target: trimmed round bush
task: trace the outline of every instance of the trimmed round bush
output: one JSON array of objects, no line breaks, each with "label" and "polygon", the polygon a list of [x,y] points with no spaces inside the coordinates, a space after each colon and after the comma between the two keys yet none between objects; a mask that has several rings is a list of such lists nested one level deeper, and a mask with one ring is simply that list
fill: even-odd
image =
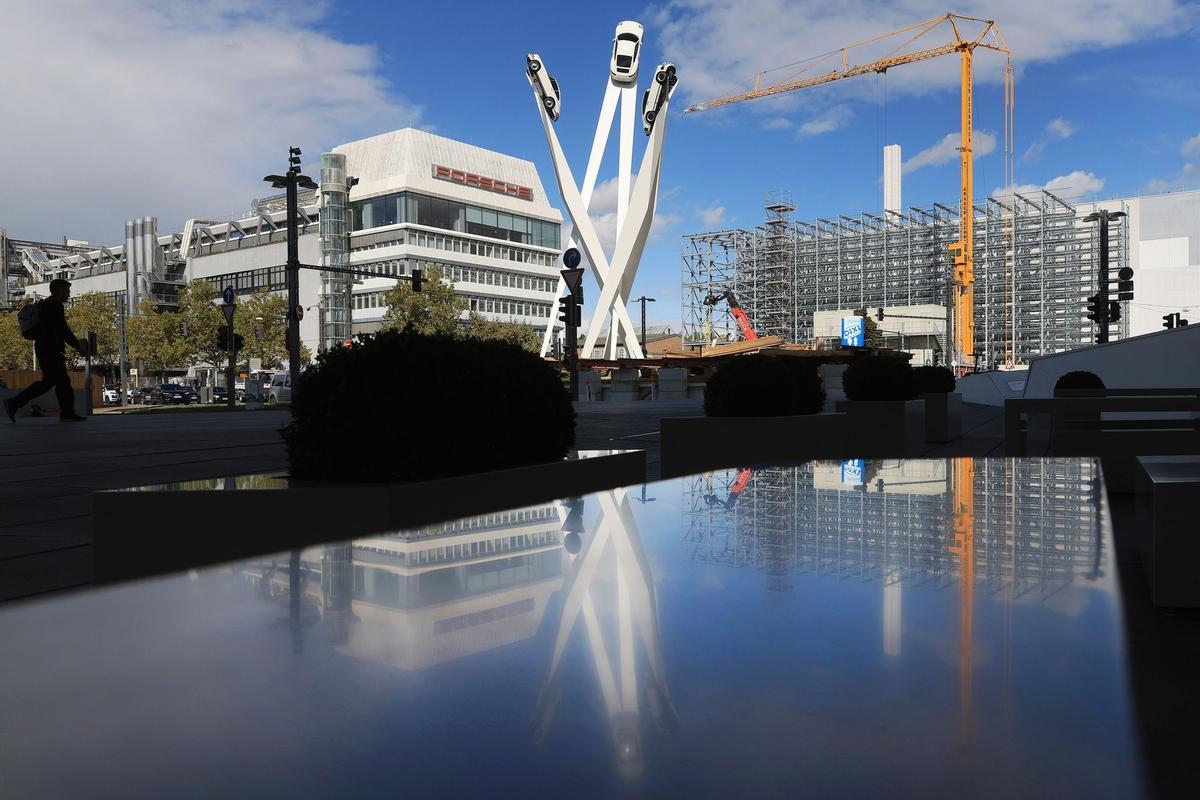
[{"label": "trimmed round bush", "polygon": [[817,368],[806,359],[756,354],[735,358],[723,363],[707,383],[705,391],[704,408],[706,415],[714,417],[747,416],[786,416],[819,413],[823,407],[825,394]]},{"label": "trimmed round bush", "polygon": [[871,355],[856,359],[847,368],[843,375],[843,387],[848,399],[854,401],[903,401],[916,399],[916,390],[912,369],[904,360],[889,356]]},{"label": "trimmed round bush", "polygon": [[575,411],[556,371],[537,356],[509,343],[404,332],[383,332],[349,348],[324,351],[303,376],[291,405],[292,422],[282,430],[293,478],[346,481],[421,480],[560,460],[575,445]]},{"label": "trimmed round bush", "polygon": [[949,368],[942,366],[920,366],[912,369],[913,378],[916,394],[942,394],[954,392],[956,384],[955,376]]},{"label": "trimmed round bush", "polygon": [[1075,391],[1084,390],[1105,390],[1105,385],[1100,377],[1089,371],[1078,370],[1066,373],[1057,379],[1054,388],[1054,395],[1057,396],[1061,390]]}]

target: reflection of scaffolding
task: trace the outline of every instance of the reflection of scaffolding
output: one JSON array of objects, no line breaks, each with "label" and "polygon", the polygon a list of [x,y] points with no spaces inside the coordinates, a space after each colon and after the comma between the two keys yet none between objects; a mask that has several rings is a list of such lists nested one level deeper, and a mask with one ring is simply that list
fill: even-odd
[{"label": "reflection of scaffolding", "polygon": [[[689,559],[737,567],[750,567],[767,573],[772,588],[784,585],[783,574],[810,573],[842,579],[904,583],[908,587],[948,588],[957,582],[962,561],[955,551],[954,527],[947,501],[945,469],[934,481],[880,483],[869,477],[865,488],[821,480],[821,472],[840,471],[839,463],[758,469],[732,510],[704,499],[728,491],[738,471],[727,470],[695,476],[684,480],[684,543]],[[1017,596],[1037,591],[1044,598],[1081,576],[1094,577],[1101,562],[1096,475],[1090,462],[1075,460],[980,460],[976,461],[975,480],[974,567],[976,592],[990,595],[1006,589]],[[1020,502],[1014,501],[1013,485],[1022,487]]]},{"label": "reflection of scaffolding", "polygon": [[[815,311],[840,311],[866,307],[929,304],[944,305],[951,261],[948,245],[958,239],[958,212],[942,204],[879,215],[869,213],[790,223],[790,200],[772,194],[766,203],[766,223],[759,228],[684,236],[682,244],[682,330],[685,343],[705,341],[703,300],[716,285],[735,288],[758,333],[780,336],[790,341],[812,342]],[[1095,291],[1095,226],[1080,222],[1074,206],[1046,191],[1014,198],[989,198],[975,206],[976,350],[980,366],[1011,361],[1023,363],[1038,355],[1072,349],[1091,342],[1092,329],[1085,317],[1086,297]],[[1128,262],[1125,227],[1119,223],[1111,229],[1110,268],[1114,271]]]}]

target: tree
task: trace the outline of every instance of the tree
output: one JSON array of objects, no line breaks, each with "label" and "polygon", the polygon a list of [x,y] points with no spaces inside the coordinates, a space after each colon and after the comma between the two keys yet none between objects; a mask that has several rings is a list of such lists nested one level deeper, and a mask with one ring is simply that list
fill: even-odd
[{"label": "tree", "polygon": [[219,366],[227,360],[226,352],[218,344],[218,329],[225,324],[223,313],[214,302],[217,296],[215,288],[207,280],[195,279],[188,283],[180,292],[176,317],[187,329],[183,336],[185,352],[184,360],[190,366],[205,363]]},{"label": "tree", "polygon": [[861,308],[854,311],[853,313],[864,318],[864,347],[881,349],[885,347],[885,341],[883,335],[875,321],[867,313],[865,308]]},{"label": "tree", "polygon": [[13,306],[12,310],[5,312],[0,311],[0,369],[33,369],[33,342],[21,336],[17,317],[18,311],[27,303],[21,303]]},{"label": "tree", "polygon": [[[96,291],[83,294],[73,299],[66,311],[67,322],[75,335],[82,341],[89,332],[95,333],[97,342],[96,352],[92,354],[93,364],[109,374],[119,365],[120,351],[120,336],[117,300],[105,293]],[[78,365],[84,360],[68,348],[68,359]]]},{"label": "tree", "polygon": [[467,300],[457,295],[451,285],[444,280],[441,268],[429,266],[425,269],[422,291],[418,293],[413,291],[410,282],[401,281],[386,294],[385,301],[387,309],[382,326],[384,330],[403,330],[409,327],[417,333],[454,335],[458,330],[461,316],[469,307]]},{"label": "tree", "polygon": [[238,356],[244,359],[257,358],[267,367],[287,358],[287,302],[283,295],[270,293],[264,288],[258,288],[238,306],[234,321],[234,330],[244,336],[245,346]]},{"label": "tree", "polygon": [[181,366],[187,362],[189,348],[187,342],[179,333],[179,315],[171,312],[159,313],[150,299],[142,299],[139,308],[139,313],[126,319],[127,340],[131,358],[140,359],[148,372],[157,374],[162,377],[167,369]]},{"label": "tree", "polygon": [[465,325],[460,328],[462,335],[471,338],[489,341],[502,341],[514,344],[529,352],[539,353],[541,348],[541,335],[532,327],[521,323],[490,320],[472,311]]}]

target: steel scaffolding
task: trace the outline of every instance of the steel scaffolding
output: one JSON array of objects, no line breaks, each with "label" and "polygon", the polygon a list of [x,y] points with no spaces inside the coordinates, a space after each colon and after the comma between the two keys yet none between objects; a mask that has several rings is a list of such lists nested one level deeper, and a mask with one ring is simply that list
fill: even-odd
[{"label": "steel scaffolding", "polygon": [[[736,329],[722,304],[716,313],[703,299],[732,287],[760,335],[781,335],[790,342],[814,341],[813,313],[881,306],[945,305],[952,260],[947,246],[958,239],[957,210],[941,204],[904,211],[791,221],[794,204],[786,193],[772,192],[765,201],[766,223],[754,229],[685,235],[681,248],[682,328],[685,345],[736,338]],[[979,366],[1027,362],[1035,356],[1072,349],[1092,342],[1092,328],[1085,316],[1086,297],[1096,291],[1098,255],[1096,227],[1082,222],[1074,206],[1049,192],[988,199],[975,207],[976,362]],[[1129,262],[1125,225],[1117,223],[1110,230],[1110,269],[1112,273]]]},{"label": "steel scaffolding", "polygon": [[[816,479],[820,470],[840,469],[839,463],[756,469],[736,500],[726,498],[739,473],[736,469],[691,476],[683,481],[683,543],[689,560],[762,571],[771,590],[787,588],[791,574],[810,573],[833,578],[866,581],[903,580],[907,586],[939,589],[954,585],[960,574],[962,557],[954,552],[955,535],[944,479],[950,472],[948,461],[942,471],[942,489],[910,491],[902,484],[880,484],[869,474],[864,485],[835,488]],[[1034,592],[1044,598],[1076,579],[1096,579],[1106,567],[1102,533],[1103,494],[1093,462],[1081,459],[976,460],[975,512],[973,565],[977,591],[987,594],[1007,590],[1015,597]]]}]

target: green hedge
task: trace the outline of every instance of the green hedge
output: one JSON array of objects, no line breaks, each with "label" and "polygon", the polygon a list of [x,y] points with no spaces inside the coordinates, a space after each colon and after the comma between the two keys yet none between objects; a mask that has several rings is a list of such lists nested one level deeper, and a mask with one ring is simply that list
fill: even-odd
[{"label": "green hedge", "polygon": [[556,371],[537,356],[509,343],[443,336],[428,336],[409,331],[381,333],[349,348],[323,352],[304,375],[291,403],[292,421],[283,431],[292,476],[306,479],[361,481],[428,479],[561,460],[575,444],[575,411]]},{"label": "green hedge", "polygon": [[705,391],[704,408],[706,415],[714,417],[745,416],[784,416],[820,413],[826,396],[817,368],[809,359],[758,354],[736,357],[723,363],[707,383]]},{"label": "green hedge", "polygon": [[888,356],[873,355],[857,358],[847,368],[843,376],[843,387],[848,399],[854,401],[903,401],[915,399],[917,394],[912,368],[902,359]]}]

